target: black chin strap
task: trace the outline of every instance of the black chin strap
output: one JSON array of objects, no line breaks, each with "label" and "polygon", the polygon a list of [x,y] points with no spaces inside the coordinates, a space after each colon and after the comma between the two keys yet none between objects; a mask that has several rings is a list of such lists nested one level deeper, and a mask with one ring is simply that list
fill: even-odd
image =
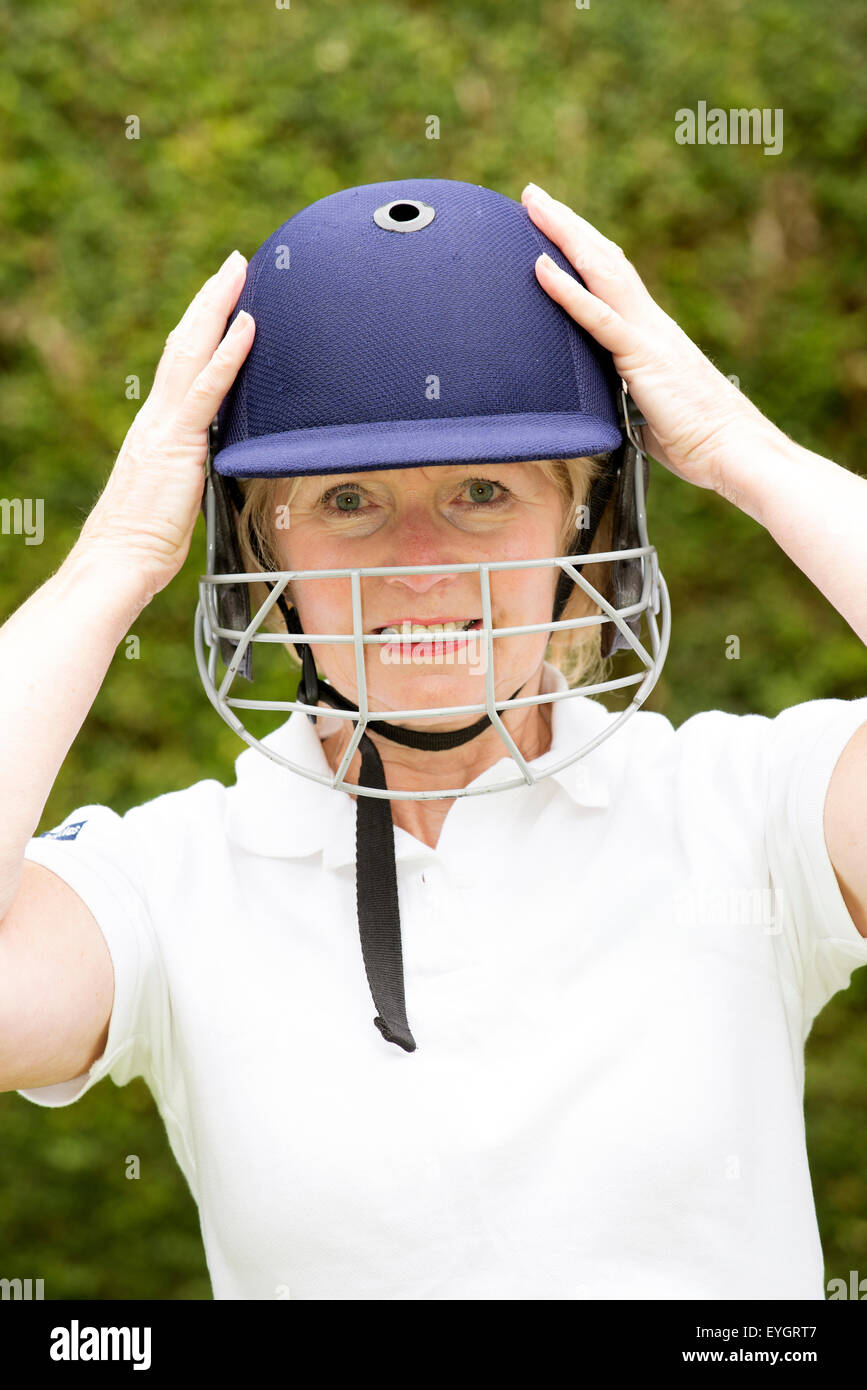
[{"label": "black chin strap", "polygon": [[[385,1039],[412,1053],[417,1048],[406,1015],[400,923],[391,801],[386,797],[356,797],[356,873],[357,913],[363,960],[370,990],[379,1014],[372,1020]],[[487,714],[468,728],[451,731],[416,731],[376,721],[376,732],[402,745],[434,752],[458,747],[480,735],[492,723]],[[321,701],[341,709],[357,712],[357,707],[318,676],[310,643],[304,643],[299,700],[314,707]],[[388,789],[380,754],[366,732],[359,741],[361,756],[360,785],[384,790]],[[281,594],[277,601],[290,635],[304,635],[296,608],[290,609]],[[307,713],[312,723],[318,716]]]}]

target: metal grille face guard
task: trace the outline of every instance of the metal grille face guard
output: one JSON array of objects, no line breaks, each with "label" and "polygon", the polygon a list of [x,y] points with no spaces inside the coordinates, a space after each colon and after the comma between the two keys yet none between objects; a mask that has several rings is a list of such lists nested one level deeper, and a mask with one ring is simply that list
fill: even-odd
[{"label": "metal grille face guard", "polygon": [[[629,425],[638,545],[629,549],[519,561],[515,560],[436,565],[231,573],[215,573],[215,493],[210,473],[206,485],[207,574],[200,577],[194,634],[196,661],[205,692],[219,715],[244,741],[275,762],[304,777],[350,794],[399,800],[448,799],[532,785],[579,760],[615,731],[643,704],[657,682],[668,651],[671,621],[670,600],[655,548],[647,540],[643,454]],[[364,633],[361,578],[427,573],[478,573],[482,605],[482,626],[471,634],[483,647],[485,683],[484,703],[379,711],[369,709],[364,646],[418,642],[418,637]],[[376,722],[461,715],[480,717],[486,712],[520,775],[481,786],[429,791],[371,788],[343,780],[359,742],[368,726],[376,733]],[[615,624],[642,667],[636,673],[553,693],[496,701],[493,638],[580,628],[608,622]],[[312,706],[299,700],[258,700],[232,695],[233,684],[250,643],[300,644],[305,642],[354,645],[358,712]],[[638,686],[631,703],[604,730],[558,762],[537,773],[530,768],[499,716],[504,710],[617,690],[632,685]],[[602,613],[553,622],[496,629],[492,625],[489,572],[501,569],[515,570],[556,564],[600,607]],[[331,777],[293,762],[253,736],[236,712],[245,710],[296,711],[349,720],[356,725],[337,771]],[[337,577],[351,580],[353,634],[292,634],[260,632],[261,625],[290,581]],[[641,595],[631,604],[615,608],[582,574],[581,565],[634,560],[641,577]],[[245,629],[220,626],[218,612],[219,586],[261,583],[266,581],[273,587]],[[236,644],[232,658],[218,677],[221,638]],[[640,626],[642,614],[649,630],[650,652],[631,628]]]}]

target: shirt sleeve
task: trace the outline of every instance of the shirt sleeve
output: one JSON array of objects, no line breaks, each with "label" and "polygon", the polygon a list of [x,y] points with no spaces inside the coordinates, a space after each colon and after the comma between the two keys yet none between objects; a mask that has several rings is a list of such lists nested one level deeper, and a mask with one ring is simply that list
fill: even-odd
[{"label": "shirt sleeve", "polygon": [[765,844],[772,885],[781,901],[781,930],[779,944],[783,965],[801,995],[803,1007],[802,1037],[806,1040],[815,1017],[834,994],[848,986],[853,970],[867,962],[867,938],[862,937],[853,921],[840,889],[824,836],[824,807],[832,773],[848,741],[867,719],[867,698],[852,701],[834,700],[810,701],[784,711],[770,722],[770,736],[766,751],[766,789]]},{"label": "shirt sleeve", "polygon": [[40,1106],[55,1107],[74,1103],[106,1074],[120,1087],[140,1075],[151,1085],[152,1043],[168,1027],[168,989],[160,947],[146,905],[133,834],[129,822],[105,806],[88,805],[73,811],[59,827],[27,842],[24,858],[43,865],[66,882],[90,909],[106,941],[114,972],[114,996],[105,1051],[87,1072],[61,1083],[18,1090],[18,1094]]}]

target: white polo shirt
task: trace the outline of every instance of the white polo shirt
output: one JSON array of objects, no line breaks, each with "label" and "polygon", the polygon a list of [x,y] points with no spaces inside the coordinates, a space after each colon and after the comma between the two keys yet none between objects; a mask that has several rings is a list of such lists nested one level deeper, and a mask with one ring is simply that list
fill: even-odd
[{"label": "white polo shirt", "polygon": [[[119,815],[102,806],[83,806],[26,851],[76,889],[101,926],[114,963],[115,993],[106,1052],[83,1077],[19,1094],[43,1106],[71,1104],[107,1073],[118,1086],[141,1074],[151,1090],[198,1208],[215,1299],[822,1299],[826,1291],[805,1143],[802,1048],[815,1015],[867,956],[838,888],[822,834],[823,801],[836,758],[867,714],[867,699],[807,701],[772,718],[704,711],[675,729],[663,715],[641,710],[581,761],[531,787],[455,800],[434,851],[398,827],[395,834],[408,1020],[418,1046],[412,1055],[384,1041],[375,1026],[355,915],[355,804],[348,795],[297,776],[250,748],[237,757],[235,786],[205,780]],[[617,717],[590,697],[553,702],[553,746],[533,766],[553,764]],[[298,712],[268,739],[298,762],[330,771],[312,724]],[[475,784],[515,770],[507,755]],[[547,667],[554,689],[567,685]]]}]

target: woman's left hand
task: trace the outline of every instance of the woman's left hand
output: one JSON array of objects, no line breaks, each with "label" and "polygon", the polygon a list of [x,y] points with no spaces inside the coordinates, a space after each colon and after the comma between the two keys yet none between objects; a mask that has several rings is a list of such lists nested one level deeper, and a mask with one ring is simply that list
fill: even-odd
[{"label": "woman's left hand", "polygon": [[530,184],[521,199],[536,226],[557,246],[585,283],[586,289],[548,257],[539,257],[534,268],[540,285],[582,327],[613,356],[615,366],[648,424],[643,428],[645,451],[685,481],[727,495],[726,461],[742,456],[760,434],[777,428],[713,364],[654,300],[621,248],[565,205]]}]

